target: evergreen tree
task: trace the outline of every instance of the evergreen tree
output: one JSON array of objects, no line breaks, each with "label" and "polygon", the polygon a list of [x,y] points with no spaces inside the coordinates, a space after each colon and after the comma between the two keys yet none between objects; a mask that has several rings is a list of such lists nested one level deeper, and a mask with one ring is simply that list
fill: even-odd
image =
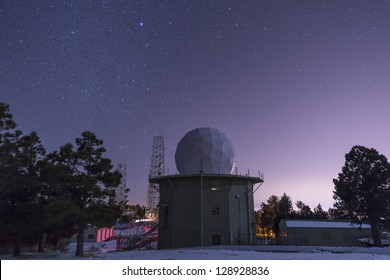
[{"label": "evergreen tree", "polygon": [[267,201],[267,203],[262,203],[259,211],[259,215],[260,225],[265,231],[269,233],[272,231],[276,237],[279,237],[279,224],[282,219],[290,218],[294,216],[294,212],[292,204],[292,201],[290,197],[284,193],[280,198],[275,195],[270,196]]},{"label": "evergreen tree", "polygon": [[39,162],[45,151],[37,134],[33,131],[31,134],[21,137],[16,143],[17,148],[12,165],[8,167],[9,175],[6,181],[2,195],[2,204],[3,222],[8,225],[6,228],[11,239],[14,244],[14,256],[20,255],[21,247],[24,244],[28,245],[37,241],[43,220],[43,204],[46,199],[42,191],[42,185],[39,180]]},{"label": "evergreen tree", "polygon": [[[4,225],[0,232],[1,245],[8,247],[11,242],[13,243],[13,223],[18,222],[11,220],[10,211],[12,208],[12,202],[9,201],[9,193],[13,183],[14,178],[18,176],[17,171],[16,159],[17,153],[17,142],[21,133],[14,130],[17,124],[13,121],[13,117],[9,109],[9,105],[0,102],[0,224]],[[15,250],[16,255],[20,254],[20,251]]]},{"label": "evergreen tree", "polygon": [[71,201],[77,210],[74,213],[74,223],[78,230],[76,256],[83,256],[84,234],[87,224],[92,224],[98,226],[110,226],[115,223],[115,219],[119,217],[121,212],[119,206],[115,202],[115,188],[120,184],[121,174],[117,171],[112,171],[113,166],[110,159],[103,157],[106,149],[102,146],[103,141],[96,138],[93,132],[83,132],[81,137],[76,139],[76,147],[69,143],[61,147],[58,152],[54,152],[51,156],[56,165],[66,166],[72,175],[66,189],[61,190],[62,196]]},{"label": "evergreen tree", "polygon": [[24,136],[20,139],[18,146],[19,150],[19,173],[20,175],[19,180],[23,187],[23,190],[28,198],[28,202],[24,210],[27,221],[23,226],[25,232],[31,234],[31,242],[39,240],[39,251],[43,251],[44,240],[40,239],[43,233],[44,221],[44,208],[46,203],[47,197],[42,181],[40,180],[41,168],[40,162],[43,160],[46,152],[36,132],[32,132],[28,135]]},{"label": "evergreen tree", "polygon": [[43,202],[46,198],[42,194],[42,185],[39,180],[39,163],[45,152],[37,133],[33,132],[28,135],[22,136],[22,132],[15,130],[16,124],[12,119],[12,115],[9,111],[9,106],[0,102],[0,214],[1,224],[6,225],[2,230],[1,237],[2,242],[7,244],[12,243],[14,246],[14,255],[17,256],[21,254],[21,246],[24,244],[30,244],[37,240],[39,230],[43,217]]},{"label": "evergreen tree", "polygon": [[64,145],[60,150],[45,157],[45,150],[37,134],[33,132],[24,136],[17,128],[7,104],[0,103],[0,224],[5,225],[0,232],[1,245],[14,244],[14,256],[20,255],[22,245],[39,244],[42,251],[46,234],[52,243],[56,243],[63,237],[69,237],[78,231],[78,243],[76,255],[81,256],[83,252],[83,235],[87,223],[91,223],[97,226],[111,226],[120,215],[119,206],[115,204],[115,189],[121,181],[121,173],[112,170],[111,160],[103,157],[105,150],[102,146],[102,141],[97,139],[95,135],[90,132],[84,132],[81,138],[76,138],[76,148],[71,144]]},{"label": "evergreen tree", "polygon": [[314,214],[309,206],[304,203],[301,201],[297,201],[296,204],[297,209],[298,207],[297,216],[298,217],[302,219],[312,219],[314,218]]},{"label": "evergreen tree", "polygon": [[54,154],[49,154],[41,163],[41,174],[40,178],[45,187],[44,189],[47,200],[44,206],[44,216],[43,235],[47,236],[47,243],[53,247],[60,249],[63,249],[63,245],[61,241],[65,238],[69,238],[77,233],[75,222],[80,215],[80,211],[71,200],[70,192],[73,175],[72,171],[70,168],[63,164],[58,163],[54,158]]},{"label": "evergreen tree", "polygon": [[18,150],[17,143],[22,133],[18,130],[15,130],[17,124],[13,121],[13,117],[10,112],[9,105],[0,102],[0,187],[4,186],[6,180],[10,177],[8,173],[11,169],[11,167],[15,165],[16,157]]},{"label": "evergreen tree", "polygon": [[16,127],[16,123],[13,120],[13,116],[10,112],[10,108],[7,104],[0,102],[0,142],[1,144],[3,140],[4,142],[4,137],[7,135],[12,135],[12,130]]},{"label": "evergreen tree", "polygon": [[275,195],[273,195],[268,198],[267,203],[263,203],[261,204],[260,215],[261,227],[266,230],[265,231],[269,233],[273,232],[276,236],[277,235],[278,229],[277,220],[278,214],[279,198]]},{"label": "evergreen tree", "polygon": [[375,246],[382,246],[379,229],[381,220],[389,220],[390,214],[390,165],[386,157],[380,154],[374,149],[370,149],[363,146],[354,146],[345,156],[345,163],[340,174],[339,172],[338,178],[333,180],[335,189],[334,190],[335,207],[347,212],[358,222],[362,222],[366,219],[370,223]]},{"label": "evergreen tree", "polygon": [[290,197],[285,193],[280,198],[278,208],[278,217],[279,223],[281,219],[293,218],[291,217],[293,217],[295,213],[294,212],[292,201]]},{"label": "evergreen tree", "polygon": [[334,208],[329,208],[327,212],[327,215],[330,220],[344,219],[345,220],[351,220],[352,218],[347,211],[344,210],[339,208],[333,207]]},{"label": "evergreen tree", "polygon": [[327,212],[323,210],[322,205],[319,203],[313,210],[313,215],[315,219],[327,219],[328,217],[328,216]]},{"label": "evergreen tree", "polygon": [[262,234],[261,229],[261,211],[260,209],[256,211],[254,211],[255,222],[256,230],[256,235],[259,236]]},{"label": "evergreen tree", "polygon": [[41,220],[40,211],[40,185],[38,179],[39,173],[36,167],[41,157],[45,152],[37,134],[33,132],[28,135],[22,137],[22,133],[16,129],[16,124],[13,120],[8,105],[0,102],[0,214],[0,223],[7,226],[3,227],[0,235],[3,244],[8,244],[12,243],[14,246],[14,255],[17,256],[21,254],[21,248],[23,244],[31,244],[36,237],[36,231]]}]

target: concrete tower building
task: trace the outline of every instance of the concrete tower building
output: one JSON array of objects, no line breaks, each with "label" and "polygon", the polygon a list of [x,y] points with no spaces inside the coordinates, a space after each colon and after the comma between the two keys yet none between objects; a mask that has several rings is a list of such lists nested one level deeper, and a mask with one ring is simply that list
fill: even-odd
[{"label": "concrete tower building", "polygon": [[189,132],[181,139],[177,146],[175,157],[178,175],[160,176],[151,178],[149,182],[159,184],[160,195],[159,212],[159,226],[158,249],[194,246],[225,245],[253,244],[256,238],[254,215],[254,204],[253,200],[254,186],[263,182],[263,178],[237,175],[231,174],[234,167],[234,151],[231,143],[224,134],[215,129],[206,127],[196,129]]}]

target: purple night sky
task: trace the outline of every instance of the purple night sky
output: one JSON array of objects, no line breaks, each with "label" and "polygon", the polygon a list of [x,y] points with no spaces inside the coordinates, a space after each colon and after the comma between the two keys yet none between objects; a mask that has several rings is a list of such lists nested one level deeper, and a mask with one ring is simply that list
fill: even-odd
[{"label": "purple night sky", "polygon": [[120,162],[127,164],[127,184],[130,189],[130,203],[145,204],[153,136],[164,135],[166,166],[171,174],[176,173],[174,154],[178,142],[185,133],[197,127],[210,126],[222,131],[233,143],[239,173],[257,175],[259,170],[264,173],[265,183],[255,194],[255,208],[273,194],[280,196],[285,192],[295,201],[301,200],[313,208],[320,202],[325,210],[333,205],[333,182],[344,163],[344,156],[355,144],[371,147],[390,158],[390,0],[259,1],[192,1],[80,0],[30,1],[2,0],[0,6],[0,101],[9,104],[15,120],[23,132],[37,131],[49,153],[78,137],[82,131],[91,130],[102,140],[115,165]]}]

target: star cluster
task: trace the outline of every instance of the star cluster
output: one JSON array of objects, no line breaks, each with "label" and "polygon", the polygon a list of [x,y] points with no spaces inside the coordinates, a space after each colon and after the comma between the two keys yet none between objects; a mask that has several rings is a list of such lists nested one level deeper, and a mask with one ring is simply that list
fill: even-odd
[{"label": "star cluster", "polygon": [[265,183],[255,196],[256,207],[271,194],[282,195],[284,191],[295,200],[302,200],[313,206],[320,202],[326,207],[332,206],[332,178],[336,177],[343,163],[343,157],[354,144],[367,145],[390,157],[390,134],[388,129],[390,94],[390,36],[390,2],[385,0],[361,1],[284,1],[280,0],[202,1],[107,1],[80,1],[72,0],[50,1],[0,1],[0,101],[10,104],[15,120],[24,132],[37,131],[49,152],[74,139],[83,131],[90,130],[103,139],[109,155],[115,163],[126,163],[131,202],[145,204],[153,135],[165,136],[167,166],[172,174],[176,171],[172,158],[177,144],[186,132],[200,126],[216,127],[231,139],[236,150],[236,163],[243,173],[249,168],[255,176],[260,169],[265,175]]}]

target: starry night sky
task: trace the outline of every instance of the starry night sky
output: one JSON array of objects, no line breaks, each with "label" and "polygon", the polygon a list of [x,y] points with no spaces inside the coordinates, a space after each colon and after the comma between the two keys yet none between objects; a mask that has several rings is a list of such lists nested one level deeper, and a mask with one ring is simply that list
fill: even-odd
[{"label": "starry night sky", "polygon": [[234,144],[238,173],[257,175],[259,170],[264,173],[265,183],[255,194],[255,208],[273,194],[280,196],[285,192],[295,201],[301,200],[313,207],[320,203],[326,209],[332,206],[333,178],[337,178],[344,161],[344,155],[356,144],[371,147],[390,158],[390,0],[351,1],[327,0],[320,1],[238,0],[209,1],[191,0],[186,1],[84,0],[29,1],[0,0],[0,100],[10,105],[15,121],[23,132],[37,131],[49,153],[80,136],[81,132],[90,130],[103,140],[108,154],[115,165],[120,162],[127,164],[127,184],[130,189],[130,202],[145,204],[153,136],[164,135],[166,166],[170,174],[175,174],[174,153],[178,142],[185,133],[197,127],[210,126],[222,131]]}]

